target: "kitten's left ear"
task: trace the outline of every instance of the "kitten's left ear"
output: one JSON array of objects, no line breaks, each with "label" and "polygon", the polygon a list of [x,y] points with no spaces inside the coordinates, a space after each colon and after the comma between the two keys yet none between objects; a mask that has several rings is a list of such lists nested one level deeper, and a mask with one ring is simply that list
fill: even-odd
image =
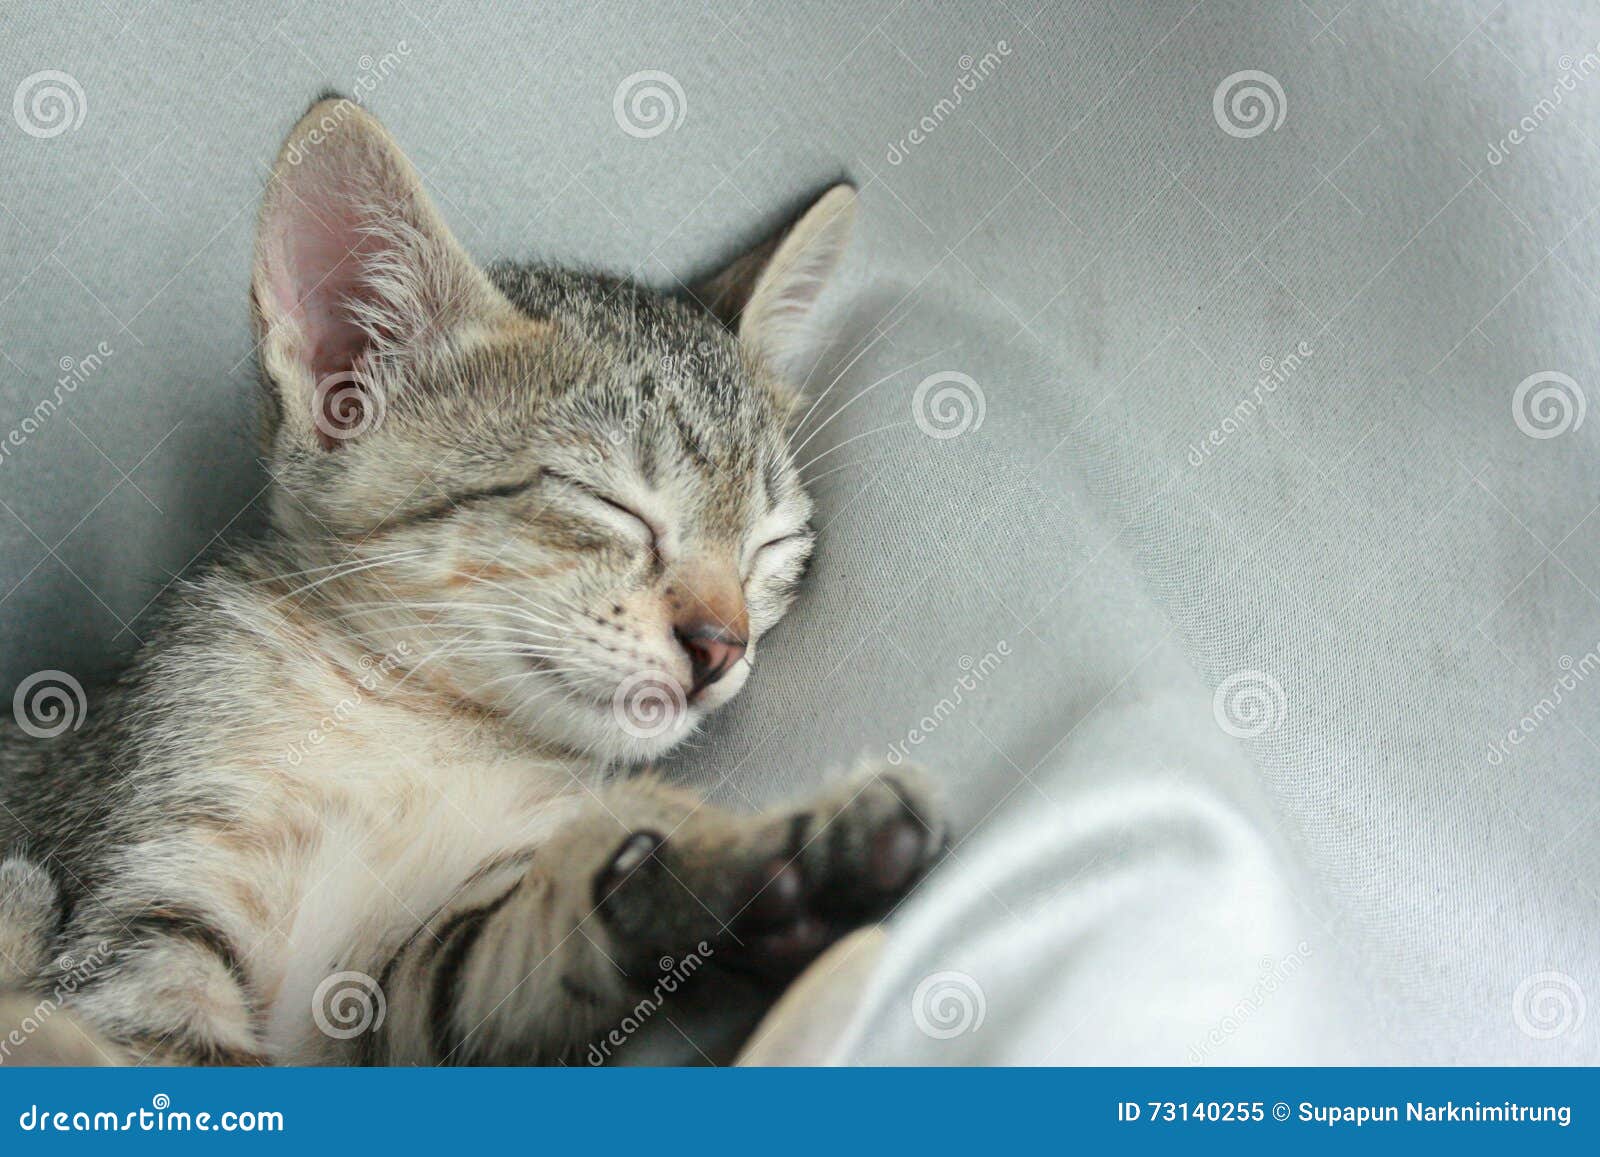
[{"label": "kitten's left ear", "polygon": [[782,370],[793,366],[805,343],[811,311],[825,283],[838,264],[850,239],[856,208],[856,190],[848,184],[838,184],[826,191],[791,228],[748,252],[693,288],[694,295],[739,334],[740,342],[757,357]]}]

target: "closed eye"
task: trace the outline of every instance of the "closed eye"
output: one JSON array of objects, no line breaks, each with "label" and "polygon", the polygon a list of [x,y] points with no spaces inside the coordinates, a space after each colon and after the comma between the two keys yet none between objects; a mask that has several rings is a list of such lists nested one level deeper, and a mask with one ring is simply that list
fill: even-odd
[{"label": "closed eye", "polygon": [[803,540],[809,540],[813,537],[813,533],[808,527],[801,530],[769,540],[757,548],[757,553],[788,543]]},{"label": "closed eye", "polygon": [[[447,519],[481,501],[515,497],[535,486],[535,480],[493,485],[458,491],[398,513],[399,518],[412,523]],[[392,521],[390,515],[397,515],[392,511],[377,523],[381,526]]]},{"label": "closed eye", "polygon": [[635,528],[642,531],[652,551],[658,551],[659,536],[656,527],[644,516],[626,505],[601,493],[584,483],[565,475],[554,472],[547,472],[547,476],[593,502],[608,508],[633,523]]},{"label": "closed eye", "polygon": [[454,500],[457,504],[484,499],[516,496],[530,489],[536,483],[530,480],[526,481],[483,487],[455,495]]},{"label": "closed eye", "polygon": [[760,545],[752,552],[745,576],[746,583],[750,580],[758,569],[766,569],[770,566],[781,565],[787,556],[804,551],[808,563],[810,548],[815,538],[815,532],[807,526],[793,532],[773,537]]}]

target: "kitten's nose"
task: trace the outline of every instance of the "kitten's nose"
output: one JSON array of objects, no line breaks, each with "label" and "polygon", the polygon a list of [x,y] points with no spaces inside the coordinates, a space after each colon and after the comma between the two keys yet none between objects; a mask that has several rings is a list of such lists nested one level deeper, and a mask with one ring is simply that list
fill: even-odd
[{"label": "kitten's nose", "polygon": [[748,641],[710,619],[702,619],[678,625],[673,632],[690,659],[692,672],[691,699],[704,689],[718,682],[746,652]]}]

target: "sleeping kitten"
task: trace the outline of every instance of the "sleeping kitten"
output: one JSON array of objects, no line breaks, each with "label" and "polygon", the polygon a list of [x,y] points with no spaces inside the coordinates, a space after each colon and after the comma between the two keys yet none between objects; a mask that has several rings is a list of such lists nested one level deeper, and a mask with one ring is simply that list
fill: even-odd
[{"label": "sleeping kitten", "polygon": [[608,781],[607,768],[652,760],[685,738],[749,678],[759,641],[788,608],[812,550],[811,509],[786,443],[803,403],[787,376],[813,302],[846,243],[855,204],[850,187],[832,188],[794,227],[679,299],[622,280],[530,266],[477,267],[453,239],[397,145],[366,111],[333,97],[313,106],[286,140],[261,208],[252,285],[270,475],[268,534],[218,559],[165,602],[149,644],[81,733],[46,744],[13,736],[0,750],[5,806],[0,848],[47,848],[63,914],[40,957],[109,952],[66,1006],[131,1061],[183,1063],[528,1063],[574,1059],[633,1006],[669,958],[698,952],[716,966],[787,979],[844,931],[884,914],[922,874],[942,845],[942,829],[918,778],[884,768],[804,806],[760,816],[731,815],[652,777]]}]

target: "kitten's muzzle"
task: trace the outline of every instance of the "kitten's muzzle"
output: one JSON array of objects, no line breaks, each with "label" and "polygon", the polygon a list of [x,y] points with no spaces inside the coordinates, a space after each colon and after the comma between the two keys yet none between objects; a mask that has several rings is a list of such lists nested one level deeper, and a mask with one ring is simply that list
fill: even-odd
[{"label": "kitten's muzzle", "polygon": [[690,694],[691,700],[705,689],[717,683],[746,653],[748,641],[711,620],[700,620],[675,627],[674,635],[690,659],[692,686]]}]

